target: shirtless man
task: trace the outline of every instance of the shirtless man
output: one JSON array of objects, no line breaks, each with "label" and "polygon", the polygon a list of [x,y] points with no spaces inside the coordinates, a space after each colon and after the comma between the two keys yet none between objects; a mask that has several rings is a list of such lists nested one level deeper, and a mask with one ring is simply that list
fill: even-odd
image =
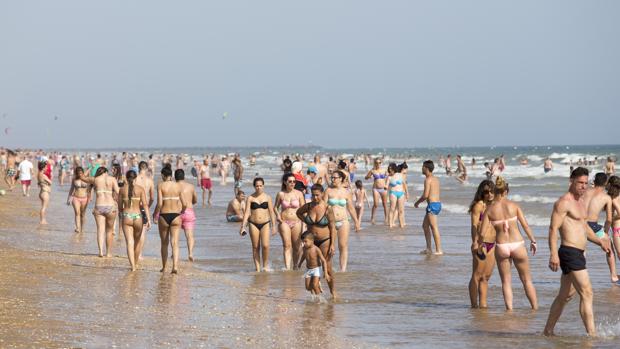
[{"label": "shirtless man", "polygon": [[318,178],[316,183],[319,183],[323,185],[329,183],[328,178],[328,171],[327,167],[323,164],[321,162],[321,158],[319,154],[315,154],[314,159],[314,166],[317,168],[318,172]]},{"label": "shirtless man", "polygon": [[151,178],[154,178],[155,170],[156,166],[156,162],[153,158],[153,154],[150,154],[148,158],[149,158],[148,163],[148,173]]},{"label": "shirtless man", "polygon": [[237,191],[241,189],[243,176],[243,166],[240,158],[237,154],[232,161],[233,169],[234,186],[233,187],[235,195],[236,195]]},{"label": "shirtless man", "polygon": [[209,161],[208,158],[204,158],[203,164],[200,168],[198,175],[199,175],[199,179],[200,185],[202,192],[202,208],[206,207],[205,202],[206,191],[208,191],[208,204],[211,208],[212,198],[212,185],[210,175]]},{"label": "shirtless man", "polygon": [[185,211],[181,213],[181,218],[182,224],[181,226],[185,233],[188,249],[188,260],[193,263],[194,259],[193,256],[194,240],[194,236],[193,236],[196,218],[193,207],[197,202],[197,195],[193,185],[185,181],[185,174],[183,169],[176,169],[174,175],[175,181],[181,185],[181,200],[187,203]]},{"label": "shirtless man", "polygon": [[[607,194],[605,189],[608,179],[607,175],[601,172],[595,175],[594,183],[594,187],[587,190],[583,197],[584,202],[587,208],[587,217],[586,221],[589,226],[595,233],[599,239],[605,239],[609,240],[608,232],[611,226],[612,220],[612,198]],[[617,284],[619,279],[616,272],[615,256],[612,250],[606,257],[610,272],[611,282]],[[606,219],[604,225],[597,224],[600,212],[605,212]]]},{"label": "shirtless man", "polygon": [[451,154],[448,154],[446,158],[444,160],[444,164],[445,170],[447,175],[451,176],[452,175],[451,164]]},{"label": "shirtless man", "polygon": [[16,176],[17,172],[16,163],[16,153],[9,149],[7,149],[7,162],[5,176],[5,180],[11,192],[15,186],[16,182]]},{"label": "shirtless man", "polygon": [[612,157],[608,157],[607,160],[605,167],[605,173],[609,176],[615,175],[615,163]]},{"label": "shirtless man", "polygon": [[228,204],[226,215],[227,222],[241,222],[243,218],[245,205],[245,194],[242,190],[238,190],[234,199],[231,200]]},{"label": "shirtless man", "polygon": [[456,155],[457,163],[457,169],[456,173],[458,174],[457,180],[462,183],[464,183],[468,179],[466,166],[460,155]]},{"label": "shirtless man", "polygon": [[[150,208],[154,201],[155,193],[155,189],[154,182],[149,173],[148,163],[141,161],[138,165],[139,171],[137,176],[135,180],[135,184],[140,186],[144,189],[147,202],[147,207]],[[145,243],[147,230],[143,230],[143,231],[137,244],[137,250],[142,251]],[[146,212],[141,209],[143,225],[148,223],[148,217]],[[137,256],[138,260],[142,259],[141,255]]]},{"label": "shirtless man", "polygon": [[546,173],[550,172],[553,168],[553,164],[550,158],[547,157],[544,161],[543,167],[544,171],[544,173]]},{"label": "shirtless man", "polygon": [[426,213],[423,222],[423,229],[425,234],[426,244],[426,249],[420,252],[424,254],[431,254],[432,250],[431,245],[431,231],[435,244],[436,250],[433,254],[438,255],[442,255],[443,251],[441,247],[441,242],[440,233],[438,227],[437,217],[441,210],[442,206],[440,200],[440,183],[438,178],[433,176],[434,164],[431,160],[425,160],[422,167],[422,172],[426,178],[424,182],[424,192],[414,205],[416,209],[423,201],[427,201]]},{"label": "shirtless man", "polygon": [[[549,245],[550,251],[549,268],[555,272],[560,267],[562,271],[560,290],[551,307],[543,335],[554,336],[554,328],[565,306],[576,292],[580,295],[580,313],[588,335],[596,336],[593,311],[593,292],[586,266],[584,251],[587,239],[599,245],[608,254],[610,249],[609,240],[598,238],[586,223],[587,215],[587,206],[584,199],[588,183],[588,170],[582,167],[578,167],[571,173],[569,191],[555,202],[549,229]],[[557,230],[560,232],[561,246],[557,248]]]}]

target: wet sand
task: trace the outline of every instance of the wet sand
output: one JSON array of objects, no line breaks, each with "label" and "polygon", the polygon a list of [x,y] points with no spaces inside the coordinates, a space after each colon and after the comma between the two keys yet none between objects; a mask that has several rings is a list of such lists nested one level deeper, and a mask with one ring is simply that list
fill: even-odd
[{"label": "wet sand", "polygon": [[[257,275],[257,287],[244,285],[221,274],[200,270],[185,262],[179,275],[159,272],[160,261],[152,257],[147,257],[137,272],[129,272],[127,259],[122,254],[112,258],[99,258],[93,253],[76,253],[57,251],[45,251],[45,247],[33,245],[31,249],[17,249],[5,241],[16,241],[20,235],[50,235],[49,227],[39,228],[35,200],[23,198],[16,191],[0,198],[0,234],[2,238],[0,245],[0,348],[63,347],[109,348],[138,347],[283,347],[357,347],[361,345],[330,334],[329,315],[333,306],[329,304],[317,305],[298,298],[287,299],[271,294],[265,286],[269,278],[267,274]],[[123,252],[123,246],[116,246],[116,253]]]}]

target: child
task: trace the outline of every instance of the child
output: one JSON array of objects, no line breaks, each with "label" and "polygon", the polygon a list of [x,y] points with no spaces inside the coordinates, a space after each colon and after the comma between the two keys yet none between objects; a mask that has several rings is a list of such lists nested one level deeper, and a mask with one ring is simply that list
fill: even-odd
[{"label": "child", "polygon": [[305,259],[306,261],[307,271],[304,276],[306,289],[311,292],[312,295],[318,295],[321,293],[320,282],[319,280],[321,275],[320,267],[322,266],[323,272],[327,281],[329,282],[331,278],[329,274],[326,271],[327,262],[321,251],[314,243],[314,234],[310,232],[306,232],[302,234],[302,239],[304,251],[302,256],[298,264],[298,269],[302,264]]},{"label": "child", "polygon": [[357,216],[361,220],[364,210],[364,200],[367,204],[369,209],[370,208],[370,204],[368,200],[366,191],[363,187],[363,184],[361,180],[356,180],[355,183],[356,188],[354,192],[355,200],[355,207],[357,215]]},{"label": "child", "polygon": [[427,203],[426,212],[423,223],[423,229],[425,234],[426,244],[426,249],[420,252],[424,254],[432,254],[431,243],[431,232],[435,243],[436,250],[433,254],[438,255],[442,255],[443,251],[441,247],[441,242],[437,219],[442,207],[440,200],[440,186],[439,179],[433,175],[434,165],[431,159],[423,162],[422,171],[425,176],[424,189],[423,195],[418,199],[414,205],[415,208],[418,208],[419,204],[426,200]]}]

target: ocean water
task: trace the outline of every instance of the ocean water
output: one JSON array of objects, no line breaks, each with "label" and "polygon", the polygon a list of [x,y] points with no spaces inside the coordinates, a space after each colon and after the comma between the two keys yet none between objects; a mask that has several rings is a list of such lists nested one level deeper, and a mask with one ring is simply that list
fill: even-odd
[{"label": "ocean water", "polygon": [[[303,312],[274,313],[272,326],[286,328],[289,317],[306,316],[324,321],[328,332],[369,346],[434,348],[455,347],[597,347],[617,348],[620,334],[620,287],[611,286],[603,252],[595,245],[588,245],[588,267],[594,288],[596,324],[602,338],[586,339],[578,310],[578,300],[573,300],[566,308],[556,328],[559,337],[550,339],[541,335],[551,303],[559,287],[560,274],[551,272],[547,266],[549,255],[546,236],[553,202],[568,188],[569,162],[598,157],[600,163],[589,167],[594,173],[602,170],[605,157],[620,155],[620,145],[610,146],[549,146],[504,148],[372,149],[329,149],[294,147],[244,149],[220,148],[138,149],[132,150],[143,154],[156,153],[188,154],[197,158],[206,153],[241,152],[246,166],[244,192],[251,193],[250,178],[257,174],[266,178],[266,191],[274,197],[279,188],[281,154],[302,153],[309,161],[312,154],[351,154],[368,153],[385,155],[387,160],[401,161],[406,159],[409,165],[408,183],[411,197],[406,209],[407,226],[403,229],[370,224],[370,210],[366,209],[360,232],[350,234],[348,272],[336,274],[336,284],[341,300],[303,307]],[[510,185],[510,198],[521,205],[539,243],[539,252],[529,258],[540,307],[538,311],[530,310],[517,274],[513,268],[514,311],[504,311],[499,275],[495,269],[490,283],[487,310],[470,309],[467,285],[471,274],[470,231],[467,209],[478,183],[485,178],[482,164],[504,153],[507,164],[504,174]],[[225,185],[219,185],[219,177],[213,173],[214,199],[212,208],[196,207],[197,223],[194,267],[218,273],[236,282],[264,290],[283,303],[307,304],[309,297],[304,288],[301,271],[283,272],[282,244],[278,235],[271,239],[271,262],[275,272],[257,274],[253,270],[249,237],[239,237],[237,224],[226,223],[224,217],[226,204],[233,196],[232,179]],[[444,208],[438,220],[446,255],[428,256],[417,253],[426,246],[421,226],[424,210],[412,207],[422,188],[421,162],[428,158],[436,160],[440,154],[462,154],[468,166],[469,181],[463,184],[446,175],[441,167],[435,171],[441,182]],[[96,252],[93,216],[89,215],[86,233],[77,241],[73,234],[73,211],[64,202],[69,188],[55,186],[49,215],[50,229],[44,234],[23,237],[11,243],[73,253]],[[153,228],[148,234],[145,257],[159,258],[159,237]],[[544,174],[541,163],[549,155],[556,166],[552,172]],[[260,153],[255,167],[247,166],[247,154]],[[367,172],[363,162],[358,162],[357,178],[362,177]],[[185,239],[181,233],[181,259],[186,258]],[[518,165],[521,156],[530,159],[527,166]],[[124,247],[119,239],[116,253],[124,254]],[[478,164],[472,169],[469,164],[473,156]],[[382,221],[383,212],[379,208],[377,221]],[[370,190],[372,183],[365,180],[366,189]],[[105,153],[115,150],[99,150]]]}]

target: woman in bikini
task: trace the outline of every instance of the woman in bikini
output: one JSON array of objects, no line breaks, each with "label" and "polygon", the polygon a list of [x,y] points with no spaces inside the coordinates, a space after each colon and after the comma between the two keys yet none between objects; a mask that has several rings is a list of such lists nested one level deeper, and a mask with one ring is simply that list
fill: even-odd
[{"label": "woman in bikini", "polygon": [[[269,264],[269,248],[270,232],[271,228],[270,223],[276,221],[276,216],[271,197],[264,192],[264,180],[260,177],[256,177],[253,181],[255,192],[247,197],[243,220],[239,232],[241,236],[245,235],[245,227],[248,226],[252,245],[253,258],[255,266],[257,272],[264,271],[271,271]],[[270,234],[275,236],[275,230]],[[262,257],[262,270],[261,267],[261,255]]]},{"label": "woman in bikini", "polygon": [[505,304],[508,311],[513,309],[513,298],[511,284],[511,264],[514,263],[524,287],[526,295],[533,310],[538,308],[537,298],[530,271],[528,255],[517,221],[521,226],[530,240],[530,250],[533,256],[537,250],[536,241],[519,205],[507,198],[509,190],[507,182],[500,176],[496,180],[494,192],[495,196],[494,200],[485,210],[481,231],[486,232],[491,226],[495,229],[496,239],[496,249],[495,254],[502,285]]},{"label": "woman in bikini", "polygon": [[283,252],[286,271],[297,265],[299,259],[300,243],[301,243],[300,236],[302,228],[302,221],[297,217],[296,212],[299,207],[305,204],[304,195],[298,190],[294,189],[296,182],[295,176],[289,172],[282,177],[282,189],[276,196],[275,203],[276,217],[279,223],[279,232],[282,239],[283,247]]},{"label": "woman in bikini", "polygon": [[395,163],[390,163],[388,167],[388,176],[387,181],[389,189],[388,193],[390,200],[390,209],[388,217],[389,219],[389,228],[393,228],[395,225],[396,216],[398,215],[400,228],[405,228],[404,206],[407,194],[405,178],[401,175],[402,166]]},{"label": "woman in bikini", "polygon": [[336,221],[334,213],[333,206],[328,206],[324,199],[324,195],[323,186],[319,184],[314,184],[311,188],[312,201],[308,202],[297,210],[297,217],[307,225],[307,230],[313,234],[315,238],[314,243],[321,251],[326,260],[326,269],[331,278],[328,284],[332,297],[337,298],[334,282],[333,264],[332,260],[335,252],[335,241],[337,236]]},{"label": "woman in bikini", "polygon": [[473,259],[472,270],[472,275],[469,284],[469,293],[472,308],[487,308],[487,297],[488,283],[495,265],[495,231],[489,226],[485,232],[480,230],[485,211],[488,205],[490,205],[494,197],[495,184],[489,180],[483,180],[479,185],[474,198],[470,206],[469,211],[471,219],[471,237],[472,241],[471,250]]},{"label": "woman in bikini", "polygon": [[45,217],[47,208],[48,207],[51,191],[52,180],[45,174],[45,170],[47,166],[47,163],[41,160],[38,164],[38,173],[37,175],[38,185],[40,189],[39,197],[41,201],[40,218],[40,224],[44,225],[48,224]]},{"label": "woman in bikini", "polygon": [[[123,170],[120,164],[116,163],[114,163],[111,168],[112,176],[116,179],[119,189],[123,188],[126,182],[126,180],[123,174]],[[123,230],[122,229],[122,224],[123,218],[119,209],[117,220],[117,224],[119,233]],[[119,234],[118,239],[120,239],[120,234]]]},{"label": "woman in bikini", "polygon": [[340,254],[339,258],[340,264],[340,271],[345,272],[347,268],[348,258],[348,239],[350,230],[349,217],[347,211],[353,219],[356,232],[360,230],[360,225],[353,203],[351,191],[343,186],[348,177],[343,171],[337,170],[331,176],[332,186],[325,191],[324,195],[324,199],[330,207],[333,207],[335,218],[335,226],[338,231],[338,245]]},{"label": "woman in bikini", "polygon": [[93,212],[97,227],[97,240],[99,252],[99,258],[104,256],[103,249],[104,243],[106,248],[106,257],[112,257],[112,248],[114,229],[114,224],[116,219],[117,209],[116,205],[119,189],[116,179],[108,174],[107,168],[103,167],[99,167],[95,173],[95,177],[88,177],[82,172],[79,178],[81,181],[93,185],[95,189],[96,196],[95,205]]},{"label": "woman in bikini", "polygon": [[71,187],[68,194],[67,201],[67,205],[72,205],[74,210],[75,220],[75,233],[82,233],[85,222],[85,217],[90,195],[90,185],[80,179],[84,175],[84,171],[82,167],[79,166],[74,169],[74,174]]},{"label": "woman in bikini", "polygon": [[151,219],[149,215],[148,203],[145,191],[141,186],[135,184],[135,180],[137,176],[135,171],[131,170],[126,173],[126,181],[127,185],[120,189],[118,205],[124,234],[126,243],[127,254],[132,272],[137,269],[137,265],[136,260],[141,253],[139,241],[143,232],[143,221],[141,209],[146,213],[147,220],[146,225],[147,231],[151,226]]},{"label": "woman in bikini", "polygon": [[383,206],[384,212],[384,224],[388,224],[387,194],[386,185],[386,181],[387,175],[385,171],[381,167],[382,162],[380,158],[375,158],[374,162],[374,166],[368,173],[364,179],[368,179],[373,178],[373,186],[372,190],[373,194],[373,204],[371,212],[371,223],[375,225],[375,213],[377,209],[379,200],[381,200]]},{"label": "woman in bikini", "polygon": [[161,169],[161,180],[157,186],[157,205],[155,209],[154,217],[158,224],[161,243],[161,250],[162,268],[159,272],[164,272],[166,267],[168,255],[168,246],[171,245],[172,249],[172,274],[178,273],[178,258],[179,254],[178,237],[182,222],[181,215],[185,210],[186,205],[181,194],[182,190],[181,184],[173,181],[171,166],[167,164]]}]

